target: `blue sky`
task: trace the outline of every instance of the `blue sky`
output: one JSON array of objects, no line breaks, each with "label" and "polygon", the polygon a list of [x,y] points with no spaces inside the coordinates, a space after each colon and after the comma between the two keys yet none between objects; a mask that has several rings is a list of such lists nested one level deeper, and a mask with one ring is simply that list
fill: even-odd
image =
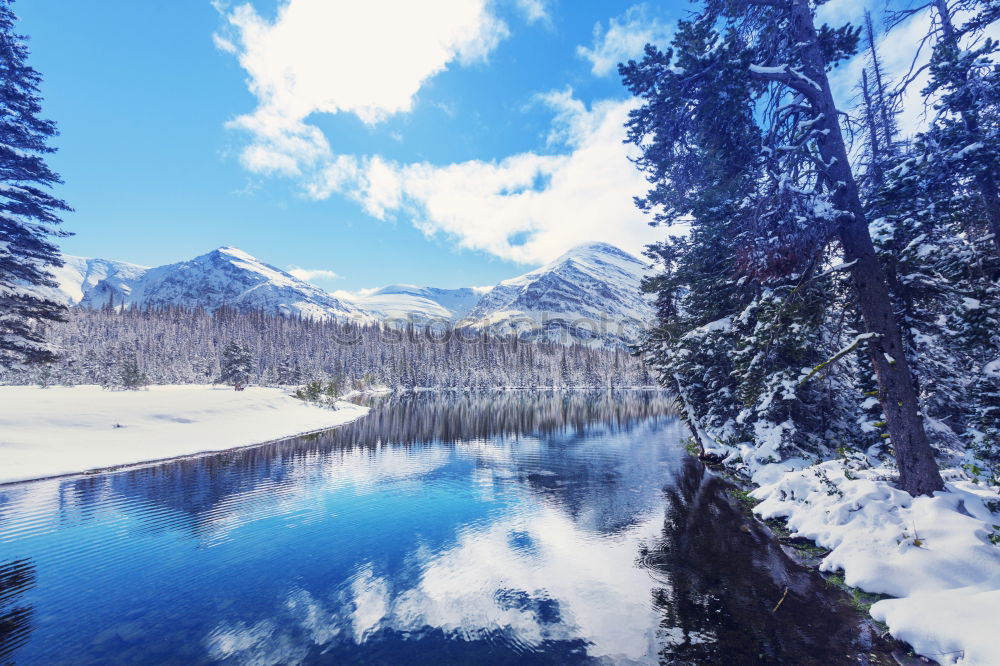
[{"label": "blue sky", "polygon": [[[21,0],[14,5],[32,49],[31,64],[44,75],[45,114],[59,123],[58,153],[50,160],[66,181],[59,193],[77,210],[64,220],[75,236],[62,242],[65,252],[155,265],[186,259],[221,245],[235,245],[281,268],[299,267],[324,288],[349,290],[401,281],[447,287],[491,284],[549,260],[579,242],[603,239],[635,252],[662,232],[648,228],[630,200],[644,185],[628,162],[621,124],[631,103],[612,66],[620,59],[638,54],[647,39],[665,45],[673,22],[692,6],[687,2],[632,3],[603,0],[379,0],[289,0],[146,2],[131,0]],[[835,0],[829,6],[849,17],[862,5],[858,0]]]},{"label": "blue sky", "polygon": [[[421,199],[374,215],[352,194],[357,184],[348,182],[342,191],[308,193],[319,166],[302,167],[298,175],[250,167],[240,155],[259,140],[253,133],[230,125],[240,114],[253,114],[262,101],[247,88],[250,76],[235,55],[219,47],[222,38],[236,42],[242,36],[227,18],[246,8],[198,0],[170,3],[105,0],[95,4],[61,0],[22,0],[14,5],[32,47],[31,64],[44,75],[45,115],[59,122],[58,152],[51,161],[67,183],[59,191],[77,211],[65,217],[65,227],[77,235],[61,242],[66,253],[106,257],[153,265],[184,259],[222,245],[235,245],[281,267],[295,266],[333,271],[341,278],[317,281],[331,288],[348,289],[402,281],[448,286],[494,283],[558,254],[556,243],[521,257],[488,249],[476,238],[465,243],[444,224],[420,230],[412,223],[427,218]],[[411,165],[442,167],[478,160],[488,164],[515,155],[560,156],[572,151],[556,139],[549,141],[559,111],[537,97],[554,90],[586,104],[627,98],[615,74],[598,77],[576,47],[593,47],[595,25],[625,13],[633,5],[613,2],[481,2],[465,0],[456,4],[478,7],[487,27],[477,35],[488,42],[490,29],[496,32],[493,48],[459,43],[470,54],[422,56],[430,62],[405,81],[386,81],[380,90],[345,93],[353,98],[407,98],[392,90],[418,84],[406,110],[389,109],[366,123],[353,110],[309,113],[304,122],[322,132],[331,147],[329,160],[345,154],[359,161],[377,157],[401,170]],[[389,68],[415,57],[378,41],[384,28],[353,16],[359,36],[356,58],[326,61],[333,79],[375,54]],[[352,22],[351,3],[294,1],[323,21]],[[278,25],[282,2],[258,0],[251,5],[262,24]],[[467,39],[454,31],[434,35],[432,25],[449,19],[428,14],[424,31],[428,40]],[[341,95],[334,80],[326,90],[322,78],[311,82],[317,97]],[[260,57],[288,64],[280,46]],[[302,57],[320,60],[328,53],[320,43]],[[624,244],[636,248],[634,229],[620,233]],[[613,240],[616,221],[609,218],[603,240]],[[648,6],[647,20],[671,18]],[[389,22],[392,2],[376,2]],[[631,226],[644,226],[624,202]],[[510,235],[516,244],[532,234],[516,230]],[[420,34],[407,43],[411,54],[420,48]],[[566,246],[587,239],[567,233]],[[474,20],[457,27],[468,33],[478,25]],[[573,209],[568,209],[566,226],[572,226]]]}]

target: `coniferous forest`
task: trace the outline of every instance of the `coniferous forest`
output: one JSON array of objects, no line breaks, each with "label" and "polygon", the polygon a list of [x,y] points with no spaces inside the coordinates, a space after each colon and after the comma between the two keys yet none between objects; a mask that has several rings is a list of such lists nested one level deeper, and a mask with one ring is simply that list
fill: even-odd
[{"label": "coniferous forest", "polygon": [[577,387],[602,388],[655,386],[656,381],[640,359],[626,350],[526,341],[513,337],[499,337],[470,330],[421,327],[391,328],[381,325],[312,320],[253,312],[242,313],[223,308],[212,313],[182,308],[106,310],[71,309],[67,322],[52,326],[47,337],[62,351],[56,362],[7,370],[0,377],[2,383],[56,385],[98,384],[111,388],[133,388],[145,384],[227,384],[302,385],[315,382],[334,385],[337,395],[358,388],[484,388]]}]

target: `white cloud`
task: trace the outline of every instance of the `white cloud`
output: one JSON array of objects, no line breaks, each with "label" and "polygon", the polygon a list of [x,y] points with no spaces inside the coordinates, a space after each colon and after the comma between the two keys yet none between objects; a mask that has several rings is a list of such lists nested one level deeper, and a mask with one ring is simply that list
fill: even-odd
[{"label": "white cloud", "polygon": [[360,298],[364,298],[371,295],[380,289],[378,287],[371,288],[361,288],[356,291],[340,290],[335,290],[330,292],[334,297],[342,300],[353,301]]},{"label": "white cloud", "polygon": [[866,0],[831,0],[818,6],[816,10],[816,18],[817,24],[826,23],[834,27],[850,22],[856,25],[863,25],[863,18],[865,9],[869,9],[874,15],[880,11],[880,7]]},{"label": "white cloud", "polygon": [[332,280],[341,277],[332,270],[322,269],[307,269],[292,265],[288,268],[286,272],[299,279],[308,282],[319,279],[324,280]]},{"label": "white cloud", "polygon": [[593,75],[605,76],[615,71],[618,63],[641,56],[644,46],[649,42],[665,48],[673,33],[672,26],[667,25],[654,17],[649,17],[644,5],[636,5],[628,9],[623,16],[610,19],[606,29],[598,22],[594,27],[593,48],[577,46],[577,54],[591,62]]},{"label": "white cloud", "polygon": [[371,125],[393,114],[409,111],[423,83],[455,62],[465,64],[485,59],[508,33],[506,25],[491,11],[491,0],[437,0],[428,3],[409,0],[367,0],[361,3],[344,0],[283,0],[273,22],[263,18],[251,4],[242,4],[230,10],[220,8],[228,24],[223,34],[214,36],[218,49],[236,55],[248,75],[248,87],[258,100],[256,111],[235,118],[229,126],[249,131],[254,140],[241,156],[245,167],[256,172],[294,175],[331,157],[331,148],[321,130],[305,122],[312,113],[351,113]]},{"label": "white cloud", "polygon": [[530,24],[541,22],[547,24],[551,24],[551,18],[548,11],[548,0],[516,0],[516,5],[526,21]]},{"label": "white cloud", "polygon": [[[427,235],[444,234],[463,247],[526,263],[542,264],[582,241],[603,240],[635,252],[662,233],[650,229],[631,200],[646,191],[647,183],[627,159],[623,125],[632,102],[605,100],[586,106],[568,91],[550,93],[537,98],[555,113],[545,152],[526,152],[495,160],[472,160],[448,165],[396,163],[378,155],[343,155],[309,119],[314,114],[351,113],[369,125],[410,110],[420,89],[429,78],[451,66],[484,59],[508,33],[506,25],[493,13],[497,0],[436,0],[432,3],[392,0],[349,3],[344,0],[281,0],[275,19],[263,18],[251,4],[219,9],[227,25],[214,39],[219,50],[236,55],[248,76],[247,85],[259,102],[255,110],[232,120],[229,126],[247,131],[253,139],[240,156],[245,167],[255,173],[296,177],[314,200],[338,193],[356,199],[368,214],[378,219],[408,219]],[[596,72],[610,71],[618,52],[627,55],[666,30],[658,22],[646,20],[643,7],[634,7],[620,20],[612,20],[593,51],[584,49]],[[548,0],[508,0],[528,22],[549,21]],[[302,279],[333,276],[294,267]]]},{"label": "white cloud", "polygon": [[635,252],[663,233],[647,226],[647,219],[634,207],[633,196],[645,193],[648,183],[628,160],[630,149],[622,143],[626,115],[636,102],[604,100],[588,108],[567,90],[544,95],[540,99],[555,111],[555,122],[549,140],[562,151],[554,154],[519,153],[497,161],[472,160],[443,166],[421,163],[402,165],[375,158],[340,157],[324,169],[309,189],[312,196],[323,199],[338,191],[356,198],[369,213],[381,219],[403,215],[412,219],[417,227],[429,235],[443,233],[453,238],[460,247],[486,251],[496,256],[520,262],[537,264],[549,261],[573,245],[593,240],[606,241]]}]

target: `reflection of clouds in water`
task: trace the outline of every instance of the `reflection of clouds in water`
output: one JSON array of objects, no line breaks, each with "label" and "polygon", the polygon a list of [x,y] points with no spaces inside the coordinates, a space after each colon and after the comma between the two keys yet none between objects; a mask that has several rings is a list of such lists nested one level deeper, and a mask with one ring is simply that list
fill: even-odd
[{"label": "reflection of clouds in water", "polygon": [[[330,644],[351,624],[352,618],[348,611],[351,606],[351,595],[343,591],[328,603],[317,599],[306,590],[297,589],[290,592],[285,601],[283,611],[287,617],[267,619],[251,624],[244,622],[222,623],[204,640],[210,658],[219,661],[229,660],[242,664],[252,664],[256,666],[270,666],[280,664],[298,664],[305,660],[313,646],[322,646]],[[283,628],[278,627],[279,620],[290,620],[283,624]]]},{"label": "reflection of clouds in water", "polygon": [[218,502],[211,511],[199,517],[206,545],[217,545],[227,540],[233,531],[256,521],[278,516],[294,517],[295,524],[300,525],[318,522],[328,518],[326,500],[333,489],[349,487],[358,494],[377,492],[382,485],[421,477],[445,465],[450,459],[450,452],[440,447],[425,447],[416,451],[407,448],[379,445],[374,447],[356,447],[330,450],[322,456],[304,456],[295,460],[287,476],[280,481],[264,478],[251,489],[229,495]]},{"label": "reflection of clouds in water", "polygon": [[355,642],[362,643],[366,639],[370,632],[379,628],[390,609],[391,600],[387,581],[374,575],[372,568],[369,566],[362,569],[352,582],[351,589],[354,610],[350,618]]},{"label": "reflection of clouds in water", "polygon": [[[206,641],[212,658],[267,665],[280,653],[283,664],[304,660],[306,654],[278,647],[292,645],[305,634],[313,646],[324,646],[339,640],[362,644],[380,629],[413,633],[433,627],[455,638],[471,640],[488,638],[493,632],[506,632],[508,640],[526,647],[539,646],[543,641],[583,639],[589,643],[588,654],[618,662],[655,662],[658,618],[650,602],[653,582],[646,572],[634,566],[637,542],[654,540],[662,528],[662,513],[653,512],[626,533],[604,538],[581,530],[567,514],[547,504],[534,502],[523,512],[488,525],[462,530],[455,545],[439,554],[418,549],[420,576],[414,586],[395,590],[389,580],[376,574],[370,564],[360,567],[347,586],[326,605],[303,590],[294,590],[286,600],[283,617],[252,624],[221,624]],[[275,622],[283,624],[283,633],[277,632]]]},{"label": "reflection of clouds in water", "polygon": [[513,461],[515,454],[522,456],[540,448],[540,443],[537,439],[530,437],[520,437],[515,440],[502,438],[494,440],[475,439],[471,440],[459,440],[454,443],[455,450],[462,455],[474,458],[479,462],[492,465],[508,465]]},{"label": "reflection of clouds in water", "polygon": [[[348,487],[357,494],[377,493],[387,483],[397,483],[429,474],[450,462],[451,454],[444,446],[403,447],[380,444],[373,446],[341,447],[320,452],[312,451],[289,460],[280,478],[261,477],[251,487],[224,495],[206,510],[196,514],[198,533],[204,546],[214,546],[228,541],[234,531],[257,521],[284,515],[299,526],[328,519],[324,499],[335,489]],[[75,522],[94,519],[95,507],[105,519],[132,517],[135,508],[128,497],[113,485],[116,475],[111,475],[65,479],[59,478],[9,486],[0,492],[0,528],[8,539],[12,534],[20,538],[55,532]],[[160,516],[157,523],[173,526],[178,520]]]},{"label": "reflection of clouds in water", "polygon": [[10,485],[0,488],[0,542],[57,532],[61,529],[93,519],[93,507],[99,505],[104,512],[118,512],[113,492],[106,480],[100,477],[85,476],[67,479],[60,477]]},{"label": "reflection of clouds in water", "polygon": [[432,446],[410,448],[381,444],[371,447],[357,447],[333,450],[323,466],[323,472],[335,485],[350,484],[360,489],[373,488],[382,482],[417,477],[428,473],[446,464],[450,458],[450,453],[442,447]]},{"label": "reflection of clouds in water", "polygon": [[[540,504],[532,510],[479,529],[463,531],[456,546],[426,561],[420,583],[396,599],[393,617],[386,619],[394,628],[412,630],[426,625],[471,636],[501,628],[511,631],[522,644],[537,645],[543,640],[582,638],[593,644],[588,651],[592,656],[624,656],[632,659],[655,653],[653,630],[658,622],[650,603],[652,582],[648,575],[634,565],[637,539],[653,539],[662,527],[662,514],[651,515],[628,534],[602,539],[580,530],[562,511]],[[550,600],[549,613],[541,613],[536,604],[511,602],[519,598],[527,600]]]},{"label": "reflection of clouds in water", "polygon": [[0,537],[0,542],[8,539],[11,534],[16,533],[20,537],[25,531],[35,535],[53,532],[59,529],[62,518],[58,510],[65,505],[67,513],[73,509],[72,497],[64,494],[60,479],[23,484],[17,484],[5,487],[0,492],[0,528],[4,529]]},{"label": "reflection of clouds in water", "polygon": [[[324,471],[330,482],[351,482],[364,493],[388,479],[417,481],[447,462],[452,452],[476,465],[467,472],[481,502],[505,497],[510,512],[489,524],[478,522],[459,528],[453,545],[438,552],[417,543],[407,556],[420,574],[404,582],[392,571],[379,572],[371,562],[356,567],[354,575],[325,601],[297,588],[273,620],[285,633],[264,644],[254,638],[261,628],[255,624],[221,625],[208,639],[216,647],[219,635],[228,637],[226,656],[239,663],[255,663],[273,653],[273,644],[299,640],[314,649],[379,642],[379,630],[409,634],[414,641],[426,630],[436,629],[455,640],[491,640],[502,631],[505,641],[530,649],[549,641],[586,641],[588,655],[614,662],[656,662],[659,617],[651,602],[654,580],[635,564],[640,543],[657,541],[664,524],[661,489],[668,471],[663,447],[652,443],[663,438],[663,427],[643,424],[631,432],[607,431],[564,448],[534,436],[456,441],[452,446],[349,449],[334,455]],[[295,654],[284,654],[285,663],[294,663]]]},{"label": "reflection of clouds in water", "polygon": [[206,640],[206,646],[210,657],[215,660],[224,660],[234,658],[241,663],[257,666],[275,666],[279,664],[297,664],[302,662],[308,654],[308,646],[294,642],[291,636],[279,634],[275,623],[268,619],[249,626],[243,623],[217,628]]}]

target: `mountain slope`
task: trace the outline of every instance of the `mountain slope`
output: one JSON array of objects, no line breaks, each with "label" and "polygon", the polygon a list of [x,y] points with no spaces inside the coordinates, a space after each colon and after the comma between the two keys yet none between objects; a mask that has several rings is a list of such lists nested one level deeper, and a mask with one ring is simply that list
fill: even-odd
[{"label": "mountain slope", "polygon": [[113,284],[135,280],[149,269],[146,267],[128,263],[103,259],[63,255],[64,266],[52,269],[52,274],[59,286],[58,291],[61,297],[70,304],[78,304],[103,281]]},{"label": "mountain slope", "polygon": [[303,281],[236,248],[223,247],[190,260],[149,269],[131,276],[115,274],[99,281],[83,294],[80,305],[93,308],[101,307],[113,300],[114,305],[159,307],[168,306],[201,307],[211,311],[225,306],[241,311],[261,311],[319,319],[334,318],[371,319],[368,314],[354,305],[343,302],[320,288]]},{"label": "mountain slope", "polygon": [[588,341],[616,344],[634,342],[653,317],[653,309],[649,300],[641,293],[640,286],[647,264],[640,259],[606,243],[591,243],[576,247],[545,266],[515,278],[503,281],[486,294],[468,314],[475,327],[498,333],[512,333],[538,336],[567,342]]},{"label": "mountain slope", "polygon": [[423,323],[432,320],[446,320],[452,322],[463,319],[490,289],[478,287],[447,289],[400,284],[396,284],[343,296],[341,300],[346,300],[384,320]]}]

